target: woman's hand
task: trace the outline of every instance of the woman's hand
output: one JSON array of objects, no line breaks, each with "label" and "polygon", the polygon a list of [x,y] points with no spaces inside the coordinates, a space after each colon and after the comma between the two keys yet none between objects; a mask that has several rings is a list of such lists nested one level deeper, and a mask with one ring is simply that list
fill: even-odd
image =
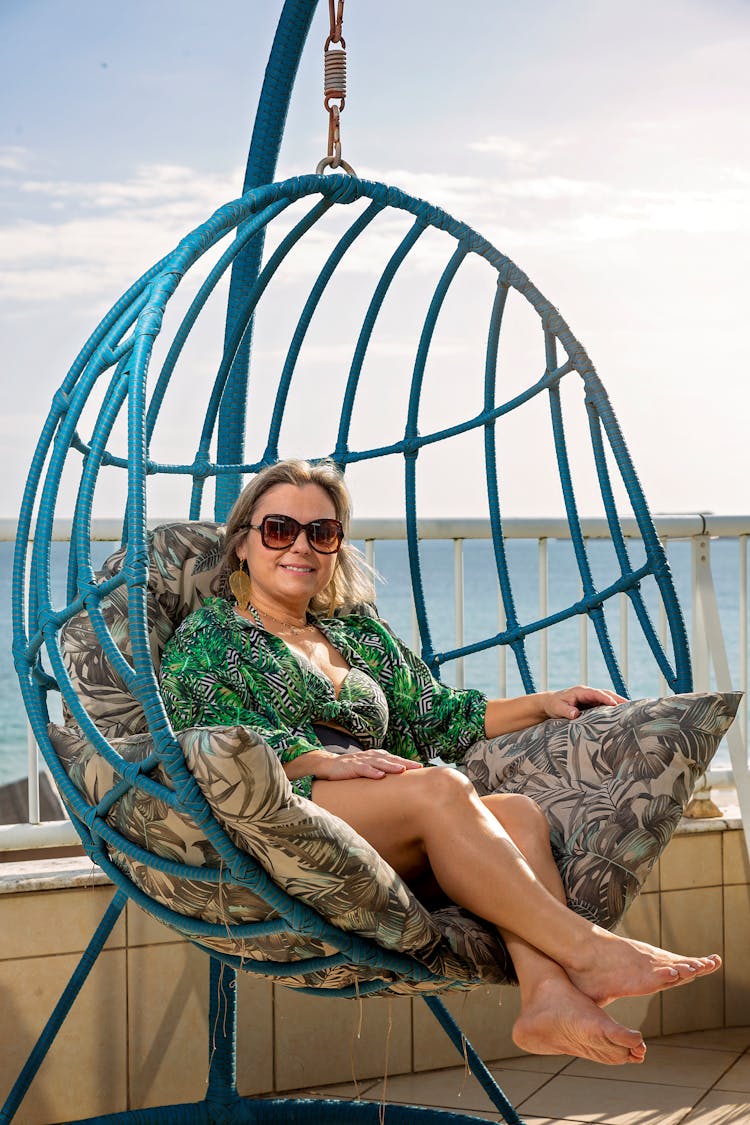
[{"label": "woman's hand", "polygon": [[422,763],[392,754],[382,749],[367,749],[350,753],[336,754],[327,754],[316,761],[314,775],[316,779],[327,780],[339,780],[357,778],[381,779],[388,774],[398,774],[410,769],[422,769]]},{"label": "woman's hand", "polygon": [[624,698],[611,691],[605,691],[579,685],[556,692],[547,691],[514,698],[515,699],[488,700],[485,715],[485,733],[487,738],[491,738],[538,724],[549,718],[564,718],[570,720],[578,718],[584,708],[603,705],[610,706],[625,702]]},{"label": "woman's hand", "polygon": [[583,709],[596,706],[613,706],[619,703],[626,702],[625,698],[620,696],[613,692],[597,689],[582,685],[578,685],[560,691],[540,693],[540,699],[546,718],[564,718],[573,720],[579,717]]}]

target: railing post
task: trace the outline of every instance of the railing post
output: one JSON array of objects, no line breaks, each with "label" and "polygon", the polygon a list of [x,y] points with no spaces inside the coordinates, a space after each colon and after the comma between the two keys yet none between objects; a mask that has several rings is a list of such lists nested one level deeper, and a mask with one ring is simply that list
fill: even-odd
[{"label": "railing post", "polygon": [[[587,684],[589,677],[588,631],[589,623],[589,616],[584,613],[579,616],[579,681],[583,684]],[[583,587],[581,586],[581,592],[583,595]]]},{"label": "railing post", "polygon": [[739,689],[745,693],[739,711],[740,728],[743,732],[746,748],[748,744],[749,729],[748,724],[748,565],[748,535],[741,535],[738,540],[739,554],[739,648],[740,652],[739,683]]},{"label": "railing post", "polygon": [[[454,607],[455,641],[457,647],[461,647],[464,643],[464,572],[463,539],[454,539]],[[462,689],[465,685],[464,660],[462,656],[455,661],[455,686]]]},{"label": "railing post", "polygon": [[27,756],[28,778],[27,784],[28,800],[28,823],[34,825],[41,823],[39,780],[39,757],[37,743],[31,725],[27,721]]},{"label": "railing post", "polygon": [[[692,547],[693,577],[693,615],[694,667],[696,671],[696,686],[698,690],[710,690],[710,663],[713,667],[716,689],[727,693],[733,690],[711,567],[710,540],[706,534],[694,537]],[[750,773],[745,742],[741,726],[734,722],[727,733],[727,740],[747,845],[750,853]],[[707,790],[696,791],[695,799],[706,799]]]},{"label": "railing post", "polygon": [[[548,538],[539,538],[538,543],[539,597],[539,618],[547,617],[549,612],[549,583]],[[540,690],[548,690],[549,680],[549,653],[548,634],[546,628],[540,633],[539,678]]]},{"label": "railing post", "polygon": [[710,691],[710,660],[708,626],[704,612],[704,597],[709,588],[713,588],[713,580],[710,564],[710,549],[708,536],[694,536],[691,542],[692,574],[692,626],[691,649],[695,691]]}]

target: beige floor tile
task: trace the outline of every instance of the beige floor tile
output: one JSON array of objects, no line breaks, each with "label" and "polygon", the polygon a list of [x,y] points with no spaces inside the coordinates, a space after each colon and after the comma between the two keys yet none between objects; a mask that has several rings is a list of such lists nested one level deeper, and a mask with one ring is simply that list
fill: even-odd
[{"label": "beige floor tile", "polygon": [[190,943],[179,942],[174,944],[139,947],[128,951],[130,1094],[133,1108],[202,1100],[206,1089],[208,1049],[207,1034],[209,958]]},{"label": "beige floor tile", "polygon": [[734,830],[723,833],[724,884],[745,884],[750,883],[750,866],[744,834],[742,830]]},{"label": "beige floor tile", "polygon": [[247,972],[239,972],[237,978],[238,995],[237,999],[238,1021],[237,1050],[237,1082],[240,1095],[260,1094],[273,1090],[273,986],[271,981]]},{"label": "beige floor tile", "polygon": [[[68,889],[0,895],[0,959],[29,957],[82,952],[88,944],[114,894],[113,887],[94,886]],[[122,947],[125,943],[125,927],[121,914],[104,948]]]},{"label": "beige floor tile", "polygon": [[661,869],[660,874],[662,891],[714,886],[722,886],[722,832],[708,832],[703,833],[675,837],[665,850],[660,859]]},{"label": "beige floor tile", "polygon": [[746,1093],[750,1093],[750,1054],[745,1054],[732,1065],[730,1069],[720,1078],[715,1087],[718,1090],[725,1090]]},{"label": "beige floor tile", "polygon": [[[483,1111],[474,1110],[470,1111],[472,1118],[476,1118],[502,1124],[502,1119],[496,1109],[495,1110]],[[558,1118],[540,1117],[531,1117],[524,1115],[522,1119],[525,1125],[560,1125]],[[566,1119],[565,1125],[583,1125],[583,1123],[567,1121]],[[467,1112],[464,1109],[457,1112]],[[385,1124],[387,1125],[387,1117]]]},{"label": "beige floor tile", "polygon": [[750,1025],[741,1027],[719,1028],[682,1033],[650,1039],[649,1044],[662,1044],[670,1046],[686,1046],[710,1050],[723,1050],[741,1052],[750,1046]]},{"label": "beige floor tile", "polygon": [[506,1058],[493,1061],[486,1064],[491,1071],[496,1068],[513,1070],[517,1069],[552,1075],[561,1072],[573,1059],[569,1056],[546,1056],[525,1054],[516,1058]]},{"label": "beige floor tile", "polygon": [[409,997],[372,997],[359,1002],[303,994],[281,986],[275,986],[275,1088],[280,1091],[345,1082],[390,1074],[400,1074],[411,1069],[411,1002]]},{"label": "beige floor tile", "polygon": [[570,1077],[563,1073],[551,1079],[547,1085],[517,1106],[522,1119],[525,1115],[549,1116],[559,1121],[575,1121],[600,1125],[677,1125],[703,1094],[701,1088],[693,1087],[664,1086],[653,1083],[604,1081],[599,1079]]},{"label": "beige floor tile", "polygon": [[645,1063],[618,1067],[609,1067],[579,1059],[572,1062],[566,1069],[565,1075],[581,1077],[596,1077],[612,1081],[625,1081],[652,1082],[665,1085],[683,1085],[698,1086],[707,1091],[736,1060],[736,1052],[717,1050],[709,1051],[688,1047],[671,1046],[650,1042]]},{"label": "beige floor tile", "polygon": [[[100,954],[16,1115],[17,1125],[41,1125],[125,1110],[127,1103],[126,985],[124,950],[111,950]],[[0,1010],[2,1014],[3,1038],[0,1054],[0,1106],[7,1095],[78,962],[77,955],[62,955],[29,960],[0,962]]]},{"label": "beige floor tile", "polygon": [[373,1088],[379,1080],[371,1078],[357,1083],[350,1083],[336,1084],[328,1086],[312,1087],[294,1092],[295,1096],[301,1097],[306,1096],[321,1098],[330,1098],[356,1100],[361,1099],[365,1093]]},{"label": "beige floor tile", "polygon": [[[687,954],[702,954],[723,951],[722,888],[709,888],[662,892],[662,943],[665,948]],[[724,968],[689,984],[662,992],[662,1033],[666,1034],[724,1026]]]},{"label": "beige floor tile", "polygon": [[746,1125],[750,1120],[750,1098],[743,1098],[742,1094],[734,1097],[730,1093],[710,1092],[705,1097],[693,1111],[682,1121],[680,1125]]},{"label": "beige floor tile", "polygon": [[[445,1108],[470,1113],[477,1111],[493,1111],[492,1103],[478,1082],[464,1067],[443,1069],[414,1075],[403,1075],[390,1078],[385,1085],[385,1098],[388,1102]],[[508,1099],[515,1105],[526,1098],[541,1086],[550,1080],[547,1075],[516,1070],[503,1070],[493,1067],[493,1075]],[[381,1099],[384,1093],[383,1082],[378,1082],[365,1096],[364,1100],[373,1101]]]},{"label": "beige floor tile", "polygon": [[[472,1119],[486,1120],[496,1123],[500,1122],[502,1124],[503,1120],[496,1109],[485,1111],[475,1110],[467,1111],[464,1107],[450,1112],[469,1113]],[[524,1125],[559,1125],[558,1119],[533,1117],[523,1116]],[[566,1122],[565,1125],[581,1125],[581,1123],[571,1122]],[[388,1117],[386,1116],[384,1125],[388,1125]]]},{"label": "beige floor tile", "polygon": [[727,1025],[746,1025],[750,1016],[750,959],[747,954],[750,949],[750,886],[743,884],[724,887],[725,969],[725,998],[726,1012],[725,1021]]},{"label": "beige floor tile", "polygon": [[[511,1032],[520,1007],[520,989],[510,986],[484,986],[468,992],[440,996],[442,1001],[461,1027],[463,1031],[482,1059],[512,1057],[523,1054],[512,1041]],[[414,1071],[455,1066],[459,1058],[455,1048],[423,1000],[417,997],[412,1000],[413,1009]]]}]

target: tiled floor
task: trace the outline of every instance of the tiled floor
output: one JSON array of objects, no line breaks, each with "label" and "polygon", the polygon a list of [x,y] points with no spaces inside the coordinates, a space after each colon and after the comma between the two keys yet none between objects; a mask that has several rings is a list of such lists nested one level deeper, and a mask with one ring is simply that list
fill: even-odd
[{"label": "tiled floor", "polygon": [[[581,1125],[750,1125],[750,1027],[688,1033],[650,1040],[645,1064],[613,1068],[566,1058],[528,1056],[497,1061],[489,1066],[526,1125],[553,1125],[558,1122]],[[479,1085],[462,1067],[362,1082],[356,1091],[354,1085],[321,1088],[305,1092],[314,1096],[353,1098],[428,1106],[463,1112],[485,1120],[502,1121]]]}]

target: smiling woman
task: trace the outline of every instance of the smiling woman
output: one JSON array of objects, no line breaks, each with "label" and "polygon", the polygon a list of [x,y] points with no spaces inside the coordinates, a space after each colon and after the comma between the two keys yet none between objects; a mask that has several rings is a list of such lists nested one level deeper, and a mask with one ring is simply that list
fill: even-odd
[{"label": "smiling woman", "polygon": [[507,945],[522,991],[522,1010],[513,1032],[517,1046],[540,1053],[568,1053],[610,1064],[642,1062],[646,1049],[640,1033],[614,1022],[600,1007],[621,996],[651,994],[712,972],[721,965],[718,956],[684,957],[613,935],[569,909],[561,877],[551,851],[549,826],[541,809],[524,794],[501,792],[480,796],[462,771],[430,766],[434,754],[457,765],[481,741],[534,726],[550,718],[577,719],[584,708],[625,703],[621,696],[583,686],[488,702],[480,692],[448,688],[365,607],[353,604],[353,592],[368,592],[367,577],[353,548],[342,539],[351,510],[342,476],[332,462],[283,461],[260,471],[239,497],[228,520],[225,555],[239,567],[228,579],[236,605],[215,597],[186,619],[165,647],[161,664],[162,696],[175,729],[240,724],[251,728],[279,757],[295,791],[352,826],[424,901],[451,900],[495,926]]}]

